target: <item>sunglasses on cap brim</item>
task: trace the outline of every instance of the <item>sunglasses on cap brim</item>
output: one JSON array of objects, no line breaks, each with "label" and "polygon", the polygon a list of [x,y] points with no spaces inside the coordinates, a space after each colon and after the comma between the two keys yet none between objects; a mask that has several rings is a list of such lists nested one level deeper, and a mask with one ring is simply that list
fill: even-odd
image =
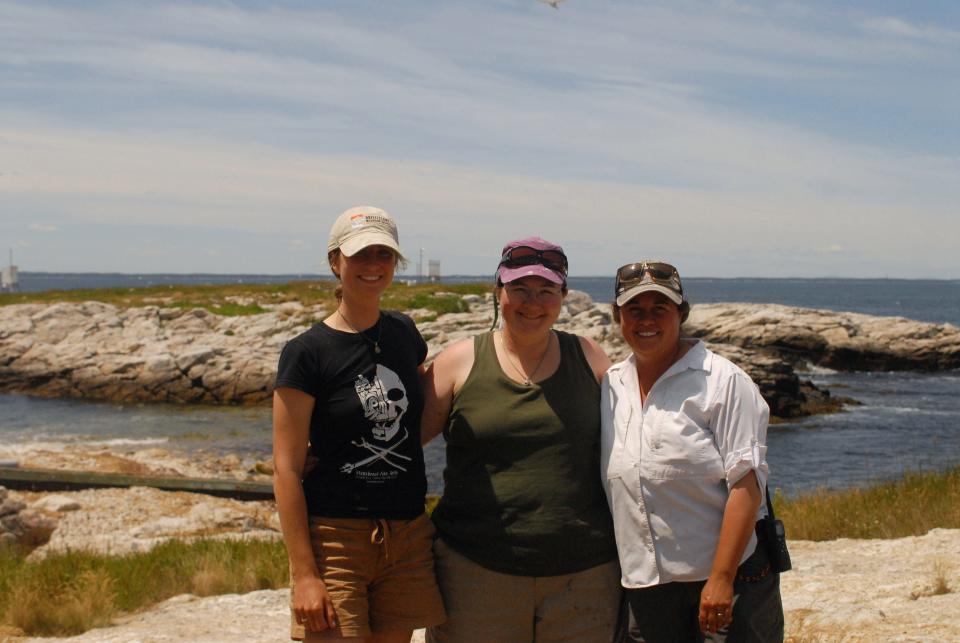
[{"label": "sunglasses on cap brim", "polygon": [[541,250],[528,246],[517,246],[507,250],[500,259],[499,267],[514,268],[538,264],[566,276],[568,268],[567,258],[563,252],[555,250]]},{"label": "sunglasses on cap brim", "polygon": [[628,289],[636,285],[647,282],[659,284],[678,292],[682,297],[683,291],[678,272],[676,268],[668,263],[643,261],[622,266],[617,270],[616,279],[615,294],[620,295]]}]

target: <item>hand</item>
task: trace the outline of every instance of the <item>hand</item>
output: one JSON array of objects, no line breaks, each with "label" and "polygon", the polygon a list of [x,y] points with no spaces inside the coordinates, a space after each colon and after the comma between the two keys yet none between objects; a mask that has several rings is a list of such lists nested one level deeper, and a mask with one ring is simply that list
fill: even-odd
[{"label": "hand", "polygon": [[332,603],[321,579],[316,576],[294,581],[292,608],[297,621],[309,631],[322,631],[336,626],[336,614]]},{"label": "hand", "polygon": [[712,633],[729,626],[732,621],[734,597],[732,580],[726,580],[717,576],[711,575],[708,579],[702,591],[699,612],[699,623],[702,632]]}]

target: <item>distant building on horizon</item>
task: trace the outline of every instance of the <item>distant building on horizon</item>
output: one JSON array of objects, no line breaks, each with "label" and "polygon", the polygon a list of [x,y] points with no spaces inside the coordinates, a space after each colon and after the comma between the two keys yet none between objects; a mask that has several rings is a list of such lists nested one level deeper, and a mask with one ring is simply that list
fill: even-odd
[{"label": "distant building on horizon", "polygon": [[19,283],[18,270],[17,266],[13,265],[13,254],[11,248],[10,253],[9,265],[0,271],[0,289],[4,292],[10,292],[19,291]]},{"label": "distant building on horizon", "polygon": [[441,279],[440,260],[428,260],[428,279],[432,282],[439,282]]}]

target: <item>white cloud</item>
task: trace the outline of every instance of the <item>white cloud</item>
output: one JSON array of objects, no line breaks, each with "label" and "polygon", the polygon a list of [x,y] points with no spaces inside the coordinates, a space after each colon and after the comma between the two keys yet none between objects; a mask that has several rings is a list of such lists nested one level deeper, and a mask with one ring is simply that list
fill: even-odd
[{"label": "white cloud", "polygon": [[[728,277],[763,269],[724,259],[728,254],[759,257],[758,248],[777,247],[799,256],[805,247],[822,247],[824,237],[836,246],[860,250],[878,263],[891,254],[914,258],[918,269],[936,259],[945,270],[960,272],[955,253],[946,243],[956,191],[946,159],[891,159],[875,151],[833,145],[827,140],[793,141],[788,145],[801,159],[774,154],[751,161],[759,182],[744,186],[700,188],[650,186],[631,182],[555,179],[444,164],[357,157],[308,155],[258,146],[212,140],[51,130],[1,134],[24,169],[6,188],[8,200],[40,199],[66,216],[103,225],[143,225],[198,226],[264,233],[295,230],[310,249],[322,246],[330,222],[344,208],[364,201],[385,206],[399,218],[404,248],[428,247],[431,257],[442,259],[446,272],[485,272],[505,239],[535,232],[570,245],[577,274],[604,274],[613,263],[643,254],[687,258],[691,274],[716,274],[717,263]],[[924,216],[942,219],[942,228],[921,222],[904,227],[901,221],[917,220],[917,208],[909,193],[926,189]],[[833,193],[807,186],[817,177],[843,187]],[[765,257],[767,274],[779,269],[768,264],[784,259],[782,254]],[[464,236],[465,222],[470,222],[469,240]],[[753,145],[775,145],[760,138]],[[222,271],[243,270],[224,265]]]},{"label": "white cloud", "polygon": [[863,22],[863,27],[865,31],[888,36],[899,37],[930,42],[936,44],[960,44],[960,30],[953,30],[935,26],[914,24],[899,17],[886,16],[870,18]]},{"label": "white cloud", "polygon": [[[821,248],[819,263],[863,250],[863,271],[880,249],[903,248],[923,262],[960,274],[957,261],[941,240],[959,236],[954,216],[960,160],[950,114],[960,110],[943,80],[960,72],[954,29],[848,7],[742,2],[574,2],[556,13],[532,2],[460,3],[337,7],[215,4],[73,5],[7,2],[0,10],[0,79],[7,90],[0,118],[0,188],[23,221],[47,216],[60,224],[167,225],[255,234],[294,231],[309,240],[295,245],[279,238],[278,265],[292,248],[313,249],[335,213],[359,201],[379,203],[401,217],[404,240],[441,256],[446,270],[481,271],[506,230],[546,231],[579,245],[589,271],[605,270],[608,248],[628,256],[639,244],[709,261],[735,251],[741,256],[724,269],[774,273],[786,255],[807,256]],[[933,106],[941,110],[942,134],[929,134]],[[898,89],[905,77],[911,81],[910,93]],[[192,258],[182,257],[175,264],[185,270]]]},{"label": "white cloud", "polygon": [[52,233],[59,232],[60,228],[56,225],[50,224],[30,223],[28,227],[29,230],[35,232],[48,233]]}]

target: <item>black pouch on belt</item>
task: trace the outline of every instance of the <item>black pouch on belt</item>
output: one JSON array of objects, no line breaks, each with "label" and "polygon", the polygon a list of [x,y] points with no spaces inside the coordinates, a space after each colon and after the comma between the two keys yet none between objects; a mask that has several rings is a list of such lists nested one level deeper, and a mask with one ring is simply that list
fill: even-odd
[{"label": "black pouch on belt", "polygon": [[772,572],[779,573],[789,571],[792,567],[791,559],[787,546],[784,524],[775,517],[768,489],[764,489],[766,493],[767,515],[756,524],[757,535],[767,550]]}]

